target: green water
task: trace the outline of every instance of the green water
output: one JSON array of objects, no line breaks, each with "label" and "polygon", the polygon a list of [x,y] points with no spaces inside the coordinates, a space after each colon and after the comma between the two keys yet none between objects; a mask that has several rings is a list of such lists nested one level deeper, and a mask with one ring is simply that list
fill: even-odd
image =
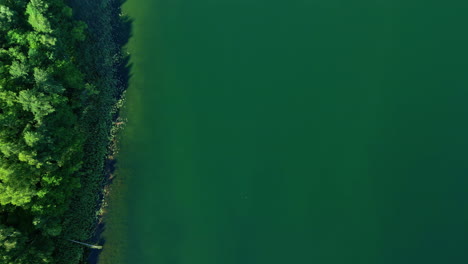
[{"label": "green water", "polygon": [[123,9],[134,19],[133,36],[129,45],[133,65],[126,114],[130,121],[122,138],[122,151],[119,157],[119,176],[124,179],[125,198],[111,204],[105,234],[106,242],[100,263],[165,264],[281,264],[286,263],[349,264],[372,264],[467,263],[468,257],[468,35],[467,1],[450,1],[362,0],[356,1],[334,0],[271,1],[261,0],[128,0]]}]

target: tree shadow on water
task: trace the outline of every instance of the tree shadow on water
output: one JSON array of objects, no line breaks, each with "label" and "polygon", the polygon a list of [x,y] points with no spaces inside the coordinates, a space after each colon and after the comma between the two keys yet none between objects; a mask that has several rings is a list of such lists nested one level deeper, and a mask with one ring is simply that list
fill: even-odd
[{"label": "tree shadow on water", "polygon": [[116,75],[118,82],[117,87],[121,89],[117,89],[117,97],[119,100],[128,87],[129,81],[131,74],[130,54],[125,52],[124,48],[128,43],[129,40],[132,36],[132,29],[133,19],[126,15],[122,13],[122,6],[127,0],[113,0],[114,4],[111,17],[113,26],[112,31],[113,42],[115,43],[118,48],[120,55],[115,65]]},{"label": "tree shadow on water", "polygon": [[[106,223],[103,222],[99,223],[96,229],[95,234],[96,239],[92,239],[92,241],[97,241],[96,244],[101,246],[105,245],[106,240],[102,236],[103,231],[104,233],[105,228],[105,224]],[[99,257],[100,254],[102,250],[96,249],[87,249],[87,260],[89,264],[94,264],[98,263]]]}]

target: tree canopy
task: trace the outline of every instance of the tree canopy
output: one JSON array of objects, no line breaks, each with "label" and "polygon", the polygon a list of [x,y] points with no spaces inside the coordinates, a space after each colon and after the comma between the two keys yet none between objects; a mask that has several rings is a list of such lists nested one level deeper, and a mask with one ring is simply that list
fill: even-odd
[{"label": "tree canopy", "polygon": [[72,10],[61,0],[0,0],[0,264],[53,263],[54,241],[62,232],[62,216],[68,208],[73,191],[80,186],[80,178],[83,173],[82,168],[83,144],[86,138],[81,120],[90,96],[96,94],[96,88],[86,80],[76,61],[79,59],[78,45],[86,39],[86,24],[72,18]]}]

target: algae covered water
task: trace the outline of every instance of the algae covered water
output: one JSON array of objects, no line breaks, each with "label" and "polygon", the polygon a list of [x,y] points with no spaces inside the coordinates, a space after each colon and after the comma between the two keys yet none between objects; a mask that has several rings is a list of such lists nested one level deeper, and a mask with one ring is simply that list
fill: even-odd
[{"label": "algae covered water", "polygon": [[133,19],[133,37],[129,45],[132,64],[132,76],[126,109],[129,122],[122,138],[122,150],[118,160],[118,175],[125,180],[110,207],[104,236],[107,241],[99,263],[178,264],[275,264],[279,263],[364,264],[465,263],[468,259],[468,68],[467,2],[459,1],[377,1],[305,0],[301,1],[229,0],[172,1],[160,0],[129,0],[123,7]]}]

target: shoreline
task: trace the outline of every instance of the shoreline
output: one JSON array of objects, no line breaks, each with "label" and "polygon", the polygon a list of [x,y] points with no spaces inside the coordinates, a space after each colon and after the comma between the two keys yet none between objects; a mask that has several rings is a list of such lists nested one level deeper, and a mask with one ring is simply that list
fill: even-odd
[{"label": "shoreline", "polygon": [[[119,153],[119,136],[125,127],[126,122],[121,120],[119,115],[113,124],[112,131],[116,133],[111,135],[111,142],[109,145],[109,151],[105,163],[105,177],[103,180],[103,184],[100,195],[100,199],[96,215],[97,217],[95,225],[95,229],[89,241],[96,241],[104,244],[98,244],[104,247],[105,242],[103,236],[105,230],[106,218],[108,215],[108,208],[111,202],[111,198],[114,181],[118,176],[115,175],[117,159],[116,157]],[[87,249],[84,255],[87,264],[97,264],[101,253],[103,249],[99,250]],[[126,98],[122,98],[122,102],[124,102]]]},{"label": "shoreline", "polygon": [[[82,186],[75,195],[74,200],[77,204],[71,207],[68,214],[75,221],[71,220],[68,226],[71,230],[63,235],[71,239],[80,240],[105,247],[105,242],[102,234],[105,228],[105,219],[115,176],[116,157],[118,153],[119,136],[126,123],[120,113],[125,101],[125,92],[128,87],[129,73],[129,55],[125,53],[124,48],[130,36],[131,20],[121,14],[121,7],[124,1],[118,0],[66,0],[67,4],[72,7],[74,16],[78,20],[83,21],[88,25],[87,34],[88,38],[84,42],[82,52],[87,55],[92,54],[96,56],[80,65],[91,82],[100,90],[94,102],[90,102],[91,110],[84,121],[88,124],[88,137],[85,147],[86,155],[84,163],[86,173],[82,179]],[[81,253],[80,264],[91,263],[97,263],[101,250],[82,248],[76,245],[65,245],[69,248],[73,247]],[[71,223],[81,221],[77,227]]]}]

